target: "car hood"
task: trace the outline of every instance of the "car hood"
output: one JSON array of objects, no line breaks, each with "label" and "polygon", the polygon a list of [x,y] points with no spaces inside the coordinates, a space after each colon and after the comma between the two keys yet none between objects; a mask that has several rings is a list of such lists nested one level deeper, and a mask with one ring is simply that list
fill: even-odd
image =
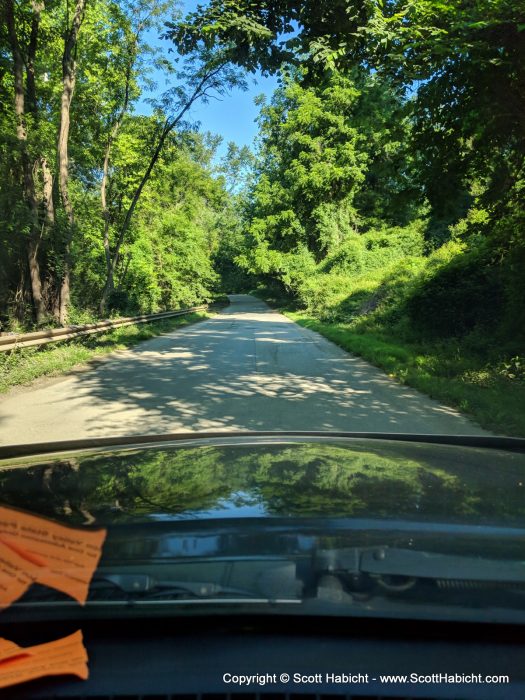
[{"label": "car hood", "polygon": [[20,508],[73,525],[114,526],[121,524],[239,519],[367,519],[451,523],[476,526],[523,527],[525,520],[525,455],[521,449],[506,449],[375,438],[315,436],[231,436],[202,439],[188,439],[79,450],[0,460],[0,501],[5,505]]}]

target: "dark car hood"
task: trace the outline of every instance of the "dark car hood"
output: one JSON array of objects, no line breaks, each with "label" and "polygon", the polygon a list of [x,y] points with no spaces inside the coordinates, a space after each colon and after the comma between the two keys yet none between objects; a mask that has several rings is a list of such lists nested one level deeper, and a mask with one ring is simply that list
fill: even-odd
[{"label": "dark car hood", "polygon": [[228,437],[109,448],[0,460],[0,501],[5,505],[20,508],[75,525],[104,525],[258,518],[320,518],[385,519],[523,528],[525,521],[525,454],[519,450],[358,438],[312,437]]}]

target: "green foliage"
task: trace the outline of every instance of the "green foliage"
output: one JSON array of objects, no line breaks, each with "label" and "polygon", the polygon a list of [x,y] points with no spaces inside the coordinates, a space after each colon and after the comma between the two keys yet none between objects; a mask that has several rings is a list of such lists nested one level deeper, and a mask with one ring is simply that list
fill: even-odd
[{"label": "green foliage", "polygon": [[328,272],[334,272],[360,274],[363,270],[365,265],[366,249],[363,243],[363,237],[356,235],[349,236],[338,246],[333,249],[333,252],[329,253],[321,265],[322,270]]},{"label": "green foliage", "polygon": [[333,250],[317,267],[309,269],[307,274],[302,277],[297,289],[299,303],[310,312],[324,319],[351,318],[374,309],[380,304],[385,304],[387,299],[395,296],[398,302],[408,272],[419,268],[418,262],[422,259],[424,244],[423,233],[425,222],[416,221],[404,228],[396,227],[370,231],[365,234],[350,235],[344,242]]},{"label": "green foliage", "polygon": [[[291,251],[301,239],[319,257],[341,242],[341,231],[379,229],[385,224],[405,226],[416,219],[429,217],[425,233],[429,253],[456,235],[468,240],[473,249],[480,245],[479,237],[488,241],[496,259],[506,258],[495,274],[506,291],[501,317],[506,319],[508,336],[525,326],[523,268],[525,134],[522,121],[525,110],[524,5],[510,0],[485,0],[442,2],[419,0],[412,2],[367,3],[339,1],[328,3],[293,0],[233,1],[226,6],[218,0],[210,0],[171,29],[171,36],[184,53],[200,42],[227,47],[233,60],[247,68],[275,72],[285,63],[295,66],[288,71],[298,85],[292,93],[289,81],[263,117],[263,156],[252,224],[253,245]],[[341,198],[333,197],[328,181],[337,189],[341,179],[330,168],[331,160],[319,170],[310,157],[316,130],[316,105],[323,103],[325,112],[346,121],[354,161],[344,166],[353,183]],[[327,84],[333,96],[346,89],[355,91],[340,113],[325,95]],[[292,152],[296,143],[302,145],[293,168],[281,166],[283,148]],[[313,199],[322,194],[324,199],[314,217]],[[364,80],[356,73],[358,65],[372,72]],[[308,130],[299,116],[306,111],[313,130]],[[302,186],[300,202],[289,195]],[[472,298],[478,281],[464,291]],[[300,163],[308,163],[306,175]]]},{"label": "green foliage", "polygon": [[[185,115],[192,99],[209,100],[212,95],[223,95],[234,86],[243,87],[243,77],[215,52],[202,49],[178,62],[147,43],[151,36],[162,31],[163,21],[171,17],[171,4],[162,0],[94,0],[87,3],[75,50],[75,88],[71,102],[71,126],[68,139],[69,187],[74,223],[64,209],[56,167],[58,126],[61,120],[62,60],[66,31],[71,21],[73,7],[64,0],[47,3],[17,3],[6,0],[0,11],[2,26],[0,33],[0,168],[5,175],[0,184],[0,321],[4,327],[30,328],[35,320],[36,294],[31,278],[40,281],[44,323],[56,326],[62,297],[61,286],[67,270],[71,269],[70,320],[103,313],[153,311],[210,300],[220,284],[213,266],[221,238],[239,226],[240,212],[233,204],[238,186],[252,160],[247,149],[230,149],[228,170],[221,170],[214,161],[220,137],[197,134]],[[21,120],[28,138],[24,144],[16,127],[14,82],[16,53],[3,23],[12,4],[16,39],[21,50],[25,112]],[[153,72],[169,87],[153,105],[150,116],[132,114],[139,100],[146,102]],[[28,266],[31,244],[37,249],[36,270],[30,279]],[[44,194],[45,175],[54,181],[51,198]],[[34,191],[28,195],[24,162]],[[107,285],[110,291],[109,306],[101,302]]]},{"label": "green foliage", "polygon": [[262,108],[260,123],[262,144],[258,169],[262,173],[253,191],[251,234],[257,243],[267,241],[271,248],[286,253],[304,245],[318,258],[333,241],[339,242],[353,218],[352,199],[355,189],[363,180],[364,155],[358,150],[358,134],[345,116],[355,105],[359,92],[351,80],[339,77],[317,88],[303,88],[291,77],[285,77],[284,86],[277,91],[271,104]]},{"label": "green foliage", "polygon": [[[145,189],[126,243],[122,248],[116,271],[116,288],[110,299],[110,313],[131,314],[144,311],[155,312],[210,301],[218,289],[219,279],[214,269],[214,257],[222,237],[238,224],[235,212],[226,222],[225,212],[231,205],[224,178],[214,175],[211,165],[217,143],[210,135],[187,134],[184,139],[171,142],[154,175]],[[103,221],[96,192],[78,192],[77,215],[83,222],[82,237],[75,242],[76,273],[74,278],[73,297],[74,306],[96,312],[106,269],[102,245]],[[141,171],[142,142],[155,128],[155,119],[129,117],[115,145],[110,185],[115,206],[121,206]],[[118,232],[118,225],[109,225],[110,244],[114,245]]]},{"label": "green foliage", "polygon": [[171,35],[182,51],[189,51],[200,41],[227,46],[233,60],[253,70],[256,66],[275,72],[284,61],[306,66],[309,81],[313,82],[334,69],[346,71],[365,65],[375,68],[379,77],[391,79],[408,93],[414,93],[416,147],[428,198],[442,221],[455,209],[458,214],[471,175],[487,177],[488,191],[499,196],[517,176],[523,164],[525,141],[523,129],[525,61],[523,55],[524,4],[510,0],[484,0],[441,2],[430,0],[379,2],[335,1],[330,3],[311,0],[264,0],[255,4],[249,0],[235,0],[226,6],[219,0],[211,0],[172,28]]},{"label": "green foliage", "polygon": [[[392,87],[378,84],[375,78],[357,70],[350,76],[334,73],[318,84],[310,86],[301,83],[302,75],[292,71],[284,74],[282,88],[278,89],[270,105],[263,106],[260,119],[261,141],[256,171],[258,176],[252,190],[248,213],[249,235],[246,249],[238,262],[252,273],[277,276],[291,290],[303,290],[311,300],[316,285],[310,278],[316,274],[315,263],[319,264],[319,271],[339,275],[345,272],[358,274],[387,264],[401,255],[417,255],[422,253],[424,223],[416,219],[409,225],[406,217],[418,210],[417,201],[419,196],[410,185],[406,172],[409,166],[402,138],[409,128],[403,116],[400,99]],[[328,280],[320,285],[327,292],[334,285]]]}]

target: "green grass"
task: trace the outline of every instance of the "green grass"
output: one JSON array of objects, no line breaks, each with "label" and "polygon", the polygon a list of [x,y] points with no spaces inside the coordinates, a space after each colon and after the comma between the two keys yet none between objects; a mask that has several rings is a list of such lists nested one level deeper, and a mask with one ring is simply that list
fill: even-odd
[{"label": "green grass", "polygon": [[358,332],[351,324],[324,322],[300,312],[283,309],[283,313],[302,326],[319,333],[346,350],[361,356],[383,370],[390,376],[472,417],[483,427],[498,434],[525,437],[525,382],[518,379],[512,380],[504,376],[497,367],[488,365],[456,344],[417,345],[406,342],[385,333]]},{"label": "green grass", "polygon": [[101,334],[95,334],[73,340],[49,344],[40,348],[26,348],[0,353],[0,393],[5,393],[13,386],[26,385],[42,376],[60,376],[76,366],[118,350],[125,349],[144,341],[174,330],[209,318],[211,314],[204,312],[195,312],[186,316],[170,318],[154,322],[121,327]]}]

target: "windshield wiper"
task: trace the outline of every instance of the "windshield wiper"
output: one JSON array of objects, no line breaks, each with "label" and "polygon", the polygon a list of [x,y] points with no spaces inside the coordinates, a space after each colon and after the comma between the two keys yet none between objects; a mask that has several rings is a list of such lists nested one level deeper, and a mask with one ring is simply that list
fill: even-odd
[{"label": "windshield wiper", "polygon": [[[173,563],[171,572],[167,573],[165,567],[159,567],[159,577],[130,567],[126,570],[121,568],[103,567],[95,575],[90,586],[87,605],[101,604],[138,605],[142,603],[195,602],[252,602],[265,603],[300,602],[303,584],[296,576],[296,565],[294,561],[282,560],[273,561],[265,558],[261,560],[249,558],[245,561],[221,561],[211,572],[206,564],[194,578],[188,575],[183,563],[180,568]],[[72,601],[61,592],[34,584],[16,605],[67,605]]]},{"label": "windshield wiper", "polygon": [[198,598],[206,598],[224,595],[245,596],[251,598],[255,595],[253,591],[224,586],[214,582],[186,581],[160,581],[147,574],[122,574],[105,574],[101,576],[95,576],[91,585],[91,592],[107,589],[109,587],[115,589],[129,596],[138,596],[142,599],[164,598],[168,596],[182,596],[187,595]]}]

